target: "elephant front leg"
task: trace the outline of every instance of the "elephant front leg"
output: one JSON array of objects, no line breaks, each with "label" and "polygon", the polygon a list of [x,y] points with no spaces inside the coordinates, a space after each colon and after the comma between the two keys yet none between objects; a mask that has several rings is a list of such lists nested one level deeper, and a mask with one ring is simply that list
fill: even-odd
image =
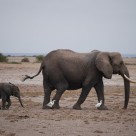
[{"label": "elephant front leg", "polygon": [[6,107],[8,110],[11,105],[11,103],[10,96],[7,100],[8,105],[7,103]]},{"label": "elephant front leg", "polygon": [[97,94],[98,100],[98,104],[96,105],[97,109],[102,110],[108,110],[108,108],[103,104],[105,104],[104,93],[104,87],[102,79],[101,81],[94,86],[95,89]]},{"label": "elephant front leg", "polygon": [[82,91],[79,98],[77,102],[73,107],[73,109],[80,110],[81,110],[81,105],[85,100],[89,93],[91,89],[89,88],[82,88]]},{"label": "elephant front leg", "polygon": [[6,110],[6,100],[4,99],[2,99],[2,108],[0,109],[5,110]]}]

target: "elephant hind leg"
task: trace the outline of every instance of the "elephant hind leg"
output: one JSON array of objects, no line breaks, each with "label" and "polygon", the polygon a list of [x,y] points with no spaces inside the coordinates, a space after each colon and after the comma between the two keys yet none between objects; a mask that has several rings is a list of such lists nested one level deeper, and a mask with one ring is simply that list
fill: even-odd
[{"label": "elephant hind leg", "polygon": [[55,102],[53,106],[54,109],[59,109],[60,108],[59,103],[59,101],[61,97],[65,90],[63,91],[57,90],[56,94],[55,95],[52,100],[54,101],[55,99]]},{"label": "elephant hind leg", "polygon": [[43,107],[41,108],[46,109],[50,109],[47,105],[50,101],[51,92],[54,90],[50,89],[44,88],[44,94]]},{"label": "elephant hind leg", "polygon": [[66,90],[68,89],[69,85],[67,81],[65,80],[61,81],[63,82],[57,84],[56,88],[57,90],[55,96],[54,95],[53,100],[55,100],[55,102],[53,108],[55,109],[59,109],[60,108],[59,103],[59,101],[62,95],[65,91]]},{"label": "elephant hind leg", "polygon": [[49,83],[44,81],[43,84],[44,90],[44,94],[43,107],[41,108],[46,109],[50,109],[47,105],[50,101],[50,100],[51,93],[54,89]]},{"label": "elephant hind leg", "polygon": [[[52,78],[52,82],[48,81],[50,80],[45,80],[43,84],[44,84],[44,96],[43,109],[49,109],[51,108],[58,109],[60,108],[59,103],[59,101],[62,95],[67,88],[68,90],[69,85],[68,83],[63,76],[59,75],[61,76],[56,76]],[[51,102],[50,100],[51,92],[55,89],[57,90],[55,95],[52,100]]]},{"label": "elephant hind leg", "polygon": [[80,110],[81,110],[81,104],[84,102],[88,95],[91,89],[92,88],[83,87],[79,98],[77,102],[73,107],[73,109]]}]

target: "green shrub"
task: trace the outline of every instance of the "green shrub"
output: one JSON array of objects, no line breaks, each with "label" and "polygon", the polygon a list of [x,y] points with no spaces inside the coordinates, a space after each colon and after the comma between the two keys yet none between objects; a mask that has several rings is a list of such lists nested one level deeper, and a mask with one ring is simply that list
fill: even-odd
[{"label": "green shrub", "polygon": [[37,62],[42,62],[42,61],[44,57],[44,55],[40,55],[36,56],[36,58]]},{"label": "green shrub", "polygon": [[8,62],[8,60],[6,56],[4,56],[1,52],[0,55],[0,62]]}]

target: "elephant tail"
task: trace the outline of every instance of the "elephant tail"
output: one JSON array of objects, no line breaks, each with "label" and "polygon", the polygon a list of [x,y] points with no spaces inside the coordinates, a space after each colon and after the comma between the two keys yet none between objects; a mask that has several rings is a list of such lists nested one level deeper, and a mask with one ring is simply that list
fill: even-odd
[{"label": "elephant tail", "polygon": [[33,76],[32,76],[24,75],[26,76],[22,79],[22,83],[23,82],[28,79],[32,79],[40,74],[40,72],[43,70],[44,66],[42,62],[39,70],[38,73]]}]

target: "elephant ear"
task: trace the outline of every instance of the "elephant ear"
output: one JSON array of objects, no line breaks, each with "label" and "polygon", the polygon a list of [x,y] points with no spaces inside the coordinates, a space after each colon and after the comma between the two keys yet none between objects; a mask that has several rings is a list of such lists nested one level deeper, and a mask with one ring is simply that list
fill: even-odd
[{"label": "elephant ear", "polygon": [[11,88],[9,84],[7,83],[5,83],[3,87],[4,93],[9,96],[13,95],[11,93]]},{"label": "elephant ear", "polygon": [[103,52],[101,53],[99,53],[96,58],[95,64],[96,64],[97,69],[103,73],[105,78],[111,79],[113,73],[113,69],[111,63],[111,61],[109,53],[104,52],[106,53]]}]

